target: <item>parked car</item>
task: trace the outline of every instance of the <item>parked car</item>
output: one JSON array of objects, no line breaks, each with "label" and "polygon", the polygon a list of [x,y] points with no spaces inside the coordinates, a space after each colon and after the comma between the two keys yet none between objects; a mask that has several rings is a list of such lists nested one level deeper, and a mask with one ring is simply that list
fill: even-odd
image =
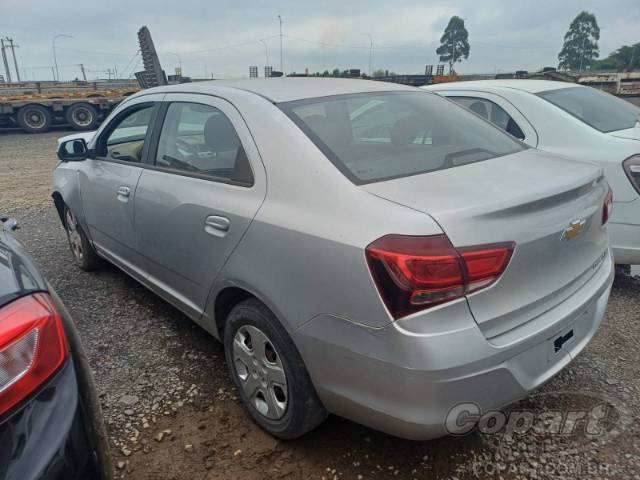
[{"label": "parked car", "polygon": [[425,88],[451,99],[489,120],[502,129],[531,146],[577,160],[594,162],[602,167],[613,191],[614,201],[613,213],[608,228],[616,264],[640,264],[640,107],[614,96],[589,87],[565,82],[537,80],[486,80],[433,85]]},{"label": "parked car", "polygon": [[10,232],[16,227],[16,221],[0,215],[0,347],[0,460],[0,478],[8,480],[102,480],[112,478],[107,439],[93,379],[74,324],[63,304],[41,275],[30,256]]},{"label": "parked car", "polygon": [[278,438],[295,438],[313,429],[331,412],[403,438],[424,439],[444,435],[446,412],[461,401],[474,402],[485,411],[523,397],[564,368],[591,339],[602,319],[614,275],[606,228],[611,206],[610,190],[600,168],[531,149],[465,109],[436,95],[406,86],[358,80],[289,78],[206,82],[148,89],[123,102],[95,133],[61,139],[53,179],[53,197],[71,244],[74,261],[85,271],[107,259],[184,312],[224,344],[228,367],[243,402],[255,421]]}]

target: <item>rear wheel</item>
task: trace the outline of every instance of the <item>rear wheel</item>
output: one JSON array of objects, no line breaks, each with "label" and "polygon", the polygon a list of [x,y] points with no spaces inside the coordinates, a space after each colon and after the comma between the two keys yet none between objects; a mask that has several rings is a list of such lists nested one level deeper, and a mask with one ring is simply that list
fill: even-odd
[{"label": "rear wheel", "polygon": [[265,430],[276,437],[283,439],[293,439],[305,434],[320,424],[328,415],[318,398],[307,371],[299,354],[288,334],[268,308],[256,299],[252,298],[238,304],[229,314],[224,334],[225,355],[229,369],[242,401],[254,420]]},{"label": "rear wheel", "polygon": [[73,212],[65,205],[64,220],[65,227],[71,251],[75,262],[82,270],[89,271],[94,269],[100,266],[102,262],[91,245],[86,235],[79,224]]},{"label": "rear wheel", "polygon": [[66,121],[70,124],[70,126],[76,130],[90,130],[94,129],[98,122],[98,112],[93,106],[88,103],[77,103],[71,105],[67,110],[65,114]]},{"label": "rear wheel", "polygon": [[17,121],[20,127],[25,131],[29,133],[43,133],[49,130],[52,124],[52,118],[48,109],[41,105],[35,104],[22,106],[18,112],[17,117]]}]

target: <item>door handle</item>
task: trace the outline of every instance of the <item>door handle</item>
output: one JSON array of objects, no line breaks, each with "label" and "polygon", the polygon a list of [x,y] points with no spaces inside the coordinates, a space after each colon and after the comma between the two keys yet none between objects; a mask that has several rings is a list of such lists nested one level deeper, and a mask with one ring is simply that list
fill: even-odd
[{"label": "door handle", "polygon": [[130,193],[130,188],[125,186],[122,186],[118,188],[117,192],[118,196],[129,197]]},{"label": "door handle", "polygon": [[215,236],[221,237],[225,236],[229,229],[230,225],[230,220],[222,216],[212,215],[205,218],[205,226],[204,228],[206,232]]}]

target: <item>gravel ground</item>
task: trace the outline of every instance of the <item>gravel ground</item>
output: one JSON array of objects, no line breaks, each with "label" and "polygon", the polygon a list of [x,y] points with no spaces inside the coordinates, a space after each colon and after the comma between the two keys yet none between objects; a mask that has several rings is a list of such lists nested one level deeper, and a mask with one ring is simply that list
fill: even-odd
[{"label": "gravel ground", "polygon": [[589,411],[593,417],[606,413],[598,425],[606,434],[588,428],[587,421],[578,422],[574,432],[555,433],[548,418],[536,424],[538,428],[523,435],[517,428],[509,435],[472,434],[461,438],[446,438],[428,442],[403,441],[335,417],[307,436],[294,442],[280,442],[266,435],[248,419],[239,404],[227,374],[222,347],[178,311],[112,266],[87,274],[73,267],[63,231],[49,198],[50,174],[55,165],[55,140],[62,132],[44,134],[0,133],[0,170],[3,180],[0,195],[0,209],[18,218],[22,228],[16,234],[28,247],[76,320],[96,378],[116,461],[117,477],[140,479],[305,478],[324,479],[413,478],[417,479],[528,478],[591,478],[640,479],[640,272],[634,269],[631,274],[618,273],[604,323],[584,352],[565,370],[536,395],[511,409],[538,418],[551,412]]}]

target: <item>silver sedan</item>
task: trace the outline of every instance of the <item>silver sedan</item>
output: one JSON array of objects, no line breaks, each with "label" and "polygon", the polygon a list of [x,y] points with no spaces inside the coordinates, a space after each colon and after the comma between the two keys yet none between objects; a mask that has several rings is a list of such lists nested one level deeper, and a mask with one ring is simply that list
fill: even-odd
[{"label": "silver sedan", "polygon": [[[519,399],[554,376],[586,346],[602,320],[614,275],[606,228],[612,195],[599,167],[555,157],[525,146],[488,122],[437,95],[404,86],[357,80],[288,78],[206,82],[148,89],[124,101],[96,132],[61,138],[53,181],[53,198],[69,238],[74,260],[84,270],[95,268],[106,259],[170,302],[224,343],[228,367],[245,407],[260,426],[279,438],[296,438],[323,422],[328,411],[398,436],[420,440],[473,429],[472,416]],[[456,411],[461,402],[474,407]]]}]

